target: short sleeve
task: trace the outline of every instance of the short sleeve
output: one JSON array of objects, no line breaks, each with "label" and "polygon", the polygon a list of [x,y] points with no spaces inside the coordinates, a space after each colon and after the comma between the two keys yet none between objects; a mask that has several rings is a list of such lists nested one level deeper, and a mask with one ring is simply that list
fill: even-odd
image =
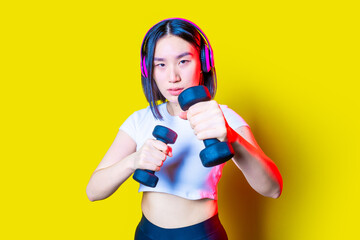
[{"label": "short sleeve", "polygon": [[225,105],[220,105],[220,107],[222,111],[227,122],[231,128],[235,130],[236,129],[243,126],[249,126],[241,116],[240,116],[234,111],[227,106]]},{"label": "short sleeve", "polygon": [[119,130],[121,130],[125,132],[136,142],[136,113],[132,113],[134,114],[130,115],[120,127]]}]

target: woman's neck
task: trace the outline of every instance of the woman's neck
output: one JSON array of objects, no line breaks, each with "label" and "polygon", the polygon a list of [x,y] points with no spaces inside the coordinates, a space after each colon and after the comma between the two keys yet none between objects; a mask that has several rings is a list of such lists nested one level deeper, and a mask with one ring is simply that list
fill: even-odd
[{"label": "woman's neck", "polygon": [[179,116],[180,113],[183,112],[179,104],[178,103],[174,103],[168,102],[166,103],[167,111],[168,111],[170,115],[175,116]]}]

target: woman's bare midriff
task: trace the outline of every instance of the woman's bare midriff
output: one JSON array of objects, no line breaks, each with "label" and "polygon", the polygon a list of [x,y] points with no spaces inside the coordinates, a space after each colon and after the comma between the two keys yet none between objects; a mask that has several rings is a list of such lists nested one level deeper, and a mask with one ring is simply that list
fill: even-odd
[{"label": "woman's bare midriff", "polygon": [[154,192],[144,192],[142,200],[142,210],[145,216],[149,221],[158,226],[164,228],[177,228],[184,227],[196,224],[206,220],[210,218],[216,214],[218,209],[216,200],[210,199],[190,200],[173,195],[164,193]]}]

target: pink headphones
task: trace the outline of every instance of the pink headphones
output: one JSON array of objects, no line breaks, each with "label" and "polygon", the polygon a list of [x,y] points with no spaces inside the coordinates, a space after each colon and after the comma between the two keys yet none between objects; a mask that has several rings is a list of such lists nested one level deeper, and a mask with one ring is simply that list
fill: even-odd
[{"label": "pink headphones", "polygon": [[[202,37],[206,44],[201,48],[200,53],[200,58],[202,71],[207,73],[211,71],[211,68],[215,67],[214,66],[214,61],[212,49],[210,44],[206,36],[197,25],[188,20],[181,18],[168,18],[170,19],[165,19],[161,21],[160,22],[168,20],[177,19],[185,21],[189,23],[195,27],[200,35]],[[145,56],[142,55],[142,50],[146,47],[144,43],[145,39],[145,37],[144,38],[141,45],[141,72],[143,77],[147,78],[148,74],[146,66]],[[146,32],[145,36],[147,35],[147,33]]]}]

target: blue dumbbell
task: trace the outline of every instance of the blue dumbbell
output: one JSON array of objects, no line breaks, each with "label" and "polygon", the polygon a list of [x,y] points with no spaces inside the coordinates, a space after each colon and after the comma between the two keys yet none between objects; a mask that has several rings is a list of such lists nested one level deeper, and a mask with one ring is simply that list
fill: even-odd
[{"label": "blue dumbbell", "polygon": [[[200,153],[200,157],[202,164],[206,167],[212,167],[223,163],[231,159],[234,155],[234,151],[231,145],[227,142],[221,142],[217,139],[204,139],[205,148]],[[202,85],[198,85],[200,86],[191,87],[185,90],[179,95],[178,100],[181,108],[185,111],[189,109],[193,105],[199,102],[211,100],[211,96],[207,88]]]},{"label": "blue dumbbell", "polygon": [[[133,175],[133,179],[144,185],[145,185],[149,187],[154,187],[156,186],[158,181],[158,177],[154,174],[155,172],[150,170],[136,169]],[[161,141],[165,143],[166,144],[174,144],[177,138],[177,134],[173,131],[170,129],[163,126],[157,125],[154,129],[152,134],[156,139]]]}]

